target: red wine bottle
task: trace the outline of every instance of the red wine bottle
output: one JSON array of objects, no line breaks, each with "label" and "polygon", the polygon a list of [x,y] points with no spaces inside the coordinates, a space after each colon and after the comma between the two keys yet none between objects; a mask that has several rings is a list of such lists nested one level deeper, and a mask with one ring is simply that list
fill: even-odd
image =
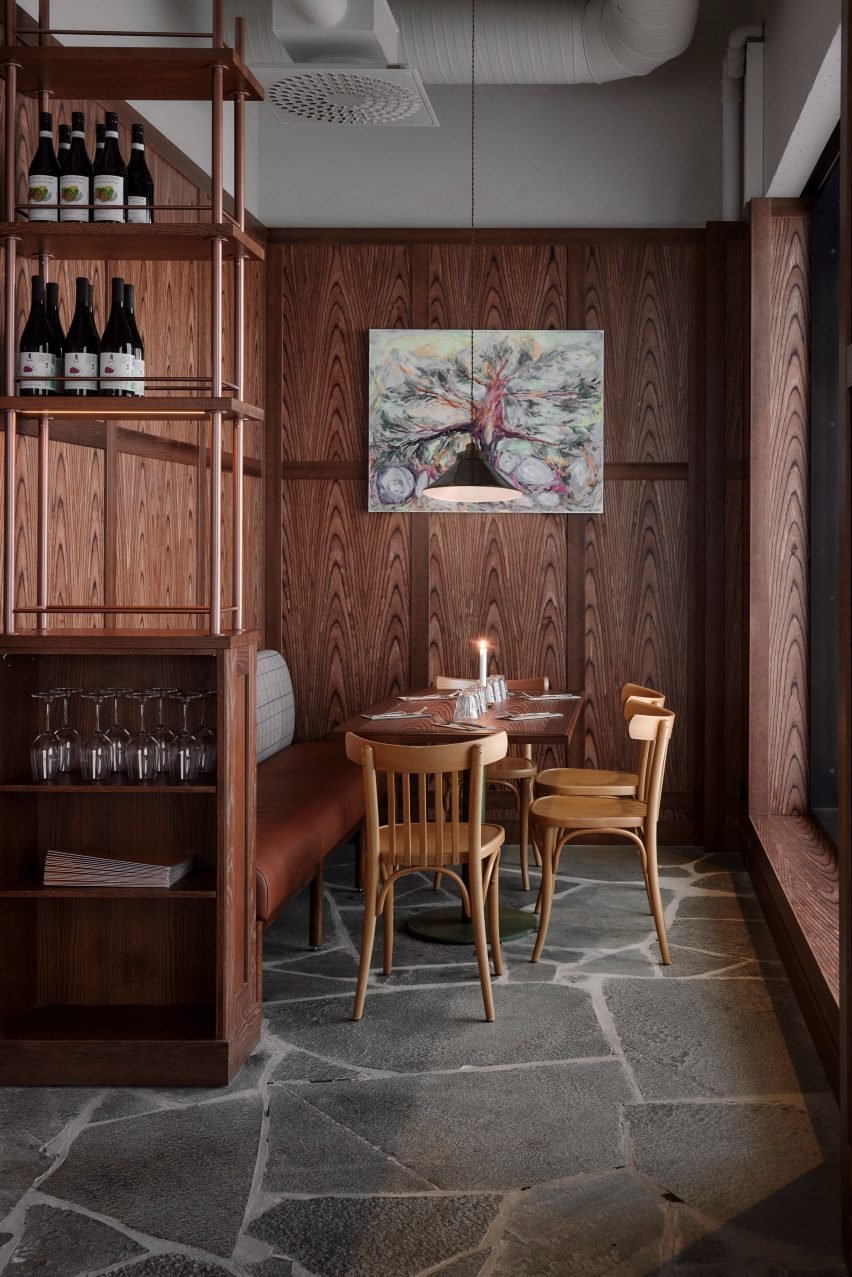
[{"label": "red wine bottle", "polygon": [[60,221],[88,222],[90,211],[86,206],[92,203],[93,168],[86,149],[85,138],[85,113],[74,111],[72,116],[71,144],[61,166],[60,183]]},{"label": "red wine bottle", "polygon": [[127,213],[127,221],[131,223],[150,223],[154,221],[152,206],[154,202],[154,183],[145,158],[144,127],[140,124],[133,124],[132,129],[132,138],[131,155],[127,171],[128,208]]},{"label": "red wine bottle", "polygon": [[92,312],[92,285],[86,277],[78,277],[76,281],[76,302],[74,315],[66,337],[64,353],[65,394],[73,396],[96,395],[98,391],[98,379],[100,344]]},{"label": "red wine bottle", "polygon": [[[134,340],[124,306],[124,280],[115,276],[112,280],[112,300],[110,314],[102,335],[99,359],[100,393],[104,395],[121,396],[132,396],[134,392],[133,386],[135,363]],[[106,378],[121,378],[121,380],[106,380]]]},{"label": "red wine bottle", "polygon": [[103,150],[94,165],[94,222],[122,222],[126,221],[124,208],[127,183],[127,169],[120,152],[118,140],[118,114],[107,111],[105,118],[105,141]]},{"label": "red wine bottle", "polygon": [[125,310],[132,335],[134,344],[134,395],[145,395],[145,370],[144,345],[135,319],[135,289],[133,284],[125,284],[124,297]]},{"label": "red wine bottle", "polygon": [[58,127],[58,136],[57,157],[59,161],[61,169],[64,158],[71,145],[71,126],[61,123]]},{"label": "red wine bottle", "polygon": [[32,279],[32,295],[30,311],[20,339],[18,361],[18,375],[28,379],[21,381],[19,391],[21,395],[51,395],[55,393],[54,379],[58,372],[58,350],[56,337],[48,319],[45,303],[45,284],[42,276],[34,275]]},{"label": "red wine bottle", "polygon": [[58,222],[58,207],[60,166],[54,150],[53,139],[53,118],[51,113],[41,112],[39,118],[39,142],[29,167],[28,188],[28,198],[29,220],[33,222]]},{"label": "red wine bottle", "polygon": [[[45,289],[47,318],[53,332],[57,348],[57,375],[63,371],[63,360],[65,337],[59,313],[59,285],[55,282],[48,282]],[[63,394],[62,384],[55,380],[54,385],[54,393]]]}]

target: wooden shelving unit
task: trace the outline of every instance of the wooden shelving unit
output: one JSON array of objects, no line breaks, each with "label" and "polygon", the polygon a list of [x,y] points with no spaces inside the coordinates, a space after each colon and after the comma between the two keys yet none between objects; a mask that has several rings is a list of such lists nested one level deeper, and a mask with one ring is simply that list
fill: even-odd
[{"label": "wooden shelving unit", "polygon": [[[5,203],[0,235],[5,261],[5,374],[0,405],[5,450],[3,631],[0,650],[0,1085],[224,1085],[236,1074],[260,1038],[255,941],[255,677],[258,634],[243,629],[243,422],[263,419],[261,408],[243,401],[245,261],[263,259],[263,249],[245,229],[243,102],[263,95],[242,57],[242,21],[236,20],[236,50],[225,47],[222,0],[212,0],[212,38],[209,48],[63,48],[51,37],[49,5],[42,0],[37,45],[17,43],[13,5],[7,5],[6,46],[0,49],[6,112]],[[209,461],[207,600],[186,606],[52,603],[48,595],[49,498],[47,456],[52,427],[85,446],[89,430],[107,437],[126,420],[198,420]],[[180,260],[210,262],[210,385],[179,378],[141,399],[20,396],[16,379],[15,287],[18,257],[35,259],[46,277],[51,259]],[[17,157],[30,149],[16,137],[17,93],[59,98],[89,96],[95,83],[102,98],[208,99],[212,104],[213,184],[211,207],[197,209],[197,220],[151,225],[28,224],[15,202]],[[88,688],[169,686],[216,692],[217,771],[197,783],[134,785],[123,776],[95,786],[76,776],[38,785],[29,776],[29,746],[39,724],[32,693],[60,685]],[[44,857],[51,848],[95,853],[141,852],[151,847],[193,853],[194,871],[172,889],[44,887]],[[38,436],[38,494],[31,494],[38,521],[37,598],[16,599],[16,452],[18,435]],[[223,598],[221,532],[224,422],[231,434],[233,548],[230,605]],[[233,101],[235,190],[233,218],[223,208],[223,111],[226,97]],[[223,263],[234,269],[233,382],[223,382]],[[113,629],[125,614],[185,614],[187,629]],[[53,618],[80,612],[103,614],[104,630],[52,629]],[[19,630],[20,617],[34,618],[37,629]]]}]

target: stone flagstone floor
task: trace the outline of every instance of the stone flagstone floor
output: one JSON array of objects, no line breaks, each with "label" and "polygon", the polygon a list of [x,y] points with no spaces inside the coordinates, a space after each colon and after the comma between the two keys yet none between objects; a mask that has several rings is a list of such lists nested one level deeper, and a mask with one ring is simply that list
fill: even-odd
[{"label": "stone flagstone floor", "polygon": [[[485,1024],[471,951],[423,944],[398,930],[395,975],[372,974],[364,1021],[350,1022],[362,906],[345,862],[329,866],[324,950],[306,951],[306,902],[299,900],[266,936],[266,1018],[262,1046],[230,1088],[224,1091],[25,1089],[0,1091],[0,1273],[49,1277],[112,1273],[140,1277],[547,1277],[823,1277],[840,1273],[838,1113],[744,870],[737,858],[665,851],[663,881],[674,966],[661,968],[636,862],[626,849],[577,849],[565,859],[544,961],[531,965],[531,935],[505,945],[506,973],[495,985],[497,1023]],[[409,878],[398,890],[398,923],[437,900],[426,879]],[[502,875],[504,901],[529,908],[510,848]]]}]

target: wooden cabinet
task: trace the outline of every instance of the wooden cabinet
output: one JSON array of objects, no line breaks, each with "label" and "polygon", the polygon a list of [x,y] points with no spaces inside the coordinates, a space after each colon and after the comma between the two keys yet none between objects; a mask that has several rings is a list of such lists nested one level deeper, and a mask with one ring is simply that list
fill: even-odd
[{"label": "wooden cabinet", "polygon": [[[0,1084],[151,1085],[223,1085],[234,1077],[259,1040],[260,1015],[255,964],[255,670],[258,635],[253,632],[220,636],[169,631],[111,632],[107,641],[95,632],[58,631],[0,636]],[[217,771],[196,784],[134,784],[121,776],[103,784],[85,784],[79,777],[41,785],[30,778],[29,744],[39,727],[38,704],[30,694],[58,686],[100,687],[175,687],[216,692]],[[167,848],[194,853],[194,871],[172,889],[129,888],[99,889],[43,887],[42,874],[46,850],[54,848],[99,853]]]}]

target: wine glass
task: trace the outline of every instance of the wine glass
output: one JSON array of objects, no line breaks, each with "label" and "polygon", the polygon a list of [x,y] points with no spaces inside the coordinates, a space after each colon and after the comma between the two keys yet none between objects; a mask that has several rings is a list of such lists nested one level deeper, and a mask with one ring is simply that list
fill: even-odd
[{"label": "wine glass", "polygon": [[119,699],[127,694],[132,689],[124,688],[109,688],[103,690],[105,696],[113,702],[113,721],[105,733],[111,742],[112,758],[112,771],[116,773],[123,773],[127,771],[127,747],[131,738],[130,732],[119,723]]},{"label": "wine glass", "polygon": [[102,691],[82,693],[82,699],[93,701],[95,721],[93,731],[83,742],[80,753],[80,767],[84,780],[98,783],[107,780],[112,770],[112,743],[101,727],[101,706],[107,695]]},{"label": "wine glass", "polygon": [[216,772],[216,737],[214,731],[207,725],[206,720],[208,704],[208,698],[217,696],[215,691],[204,691],[202,695],[202,710],[201,721],[195,730],[195,738],[201,752],[199,767],[199,774],[206,774]]},{"label": "wine glass", "polygon": [[191,703],[202,696],[202,692],[175,692],[170,694],[170,698],[180,702],[182,711],[182,728],[173,739],[169,748],[169,763],[172,780],[181,783],[193,782],[198,774],[201,752],[196,736],[188,728],[188,710]]},{"label": "wine glass", "polygon": [[61,751],[60,765],[59,769],[61,773],[70,773],[78,770],[82,743],[80,733],[70,725],[69,710],[69,705],[71,697],[80,693],[82,688],[58,688],[50,689],[60,702],[62,710],[62,724],[57,729],[55,734],[60,743]]},{"label": "wine glass", "polygon": [[51,727],[50,716],[51,705],[57,699],[55,691],[32,693],[33,699],[43,702],[44,708],[44,724],[42,729],[32,741],[30,753],[32,776],[38,782],[54,781],[59,774],[62,752],[60,741]]},{"label": "wine glass", "polygon": [[174,687],[148,689],[152,697],[156,699],[158,704],[158,721],[150,730],[150,735],[156,740],[157,748],[156,773],[163,773],[169,771],[169,748],[174,737],[174,733],[166,726],[165,721],[164,702],[166,697],[171,695],[179,690]]},{"label": "wine glass", "polygon": [[131,737],[126,748],[127,769],[129,777],[134,781],[141,783],[153,780],[158,771],[158,743],[153,733],[147,729],[145,721],[145,708],[148,702],[155,698],[156,693],[150,690],[125,693],[126,699],[135,701],[139,708],[139,731]]}]

